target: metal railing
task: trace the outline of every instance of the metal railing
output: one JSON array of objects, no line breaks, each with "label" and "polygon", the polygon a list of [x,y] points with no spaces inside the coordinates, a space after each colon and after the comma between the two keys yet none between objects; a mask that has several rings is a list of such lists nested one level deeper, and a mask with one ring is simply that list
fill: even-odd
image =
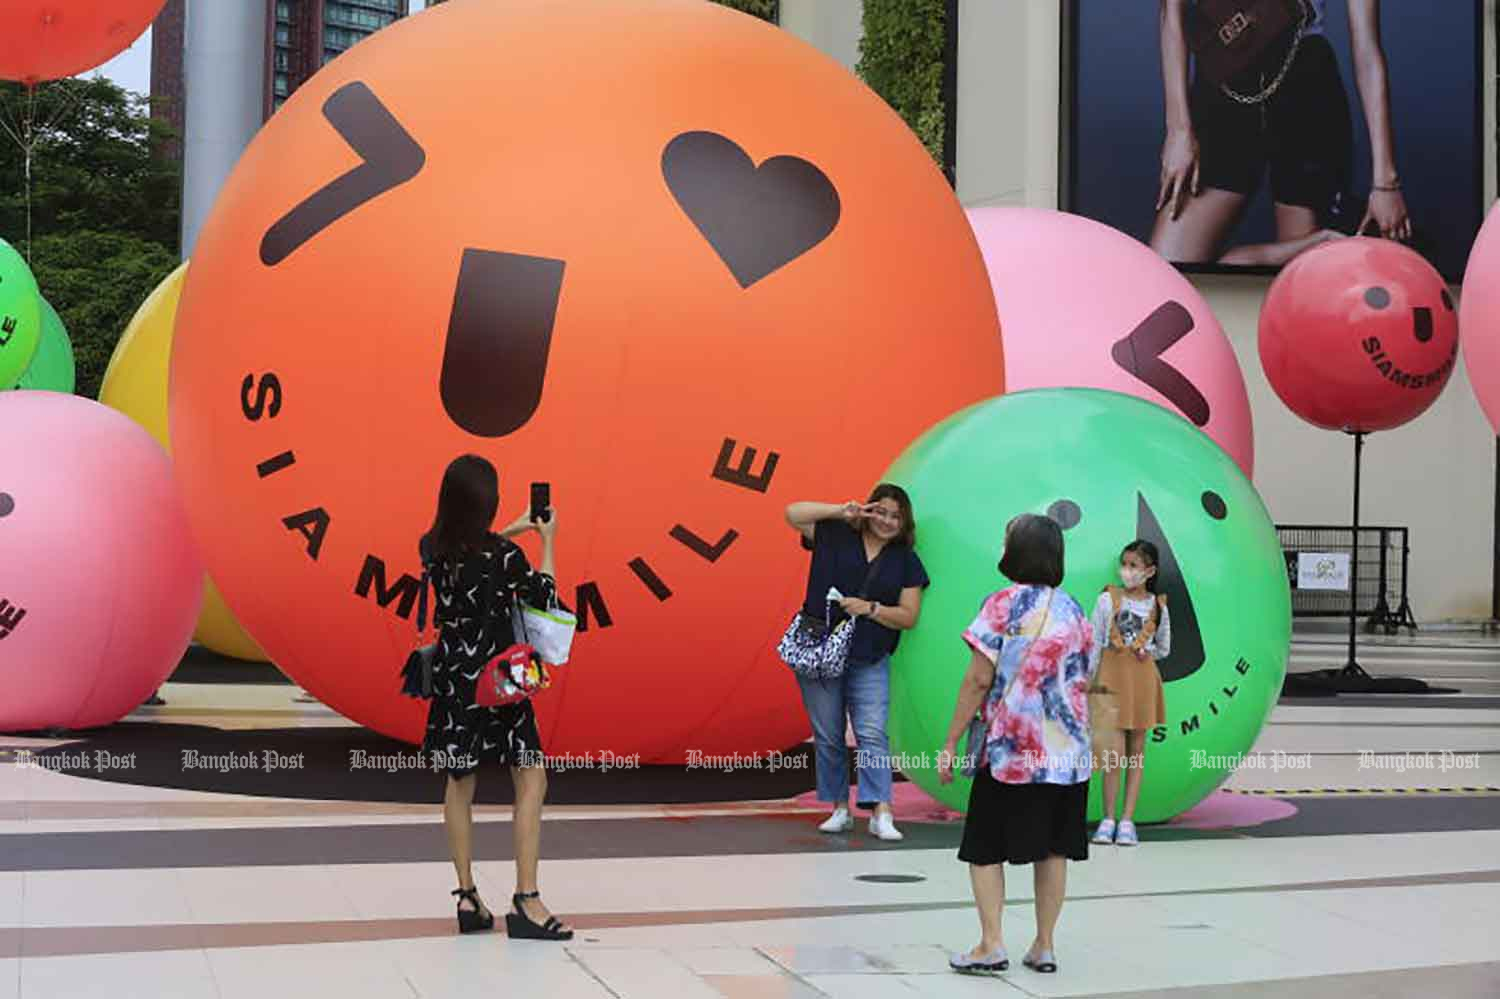
[{"label": "metal railing", "polygon": [[[1410,552],[1409,531],[1406,527],[1362,527],[1358,531],[1357,579],[1352,580],[1356,614],[1365,619],[1365,630],[1371,632],[1382,629],[1389,635],[1395,635],[1402,626],[1416,632],[1418,627],[1410,603],[1408,586]],[[1298,556],[1302,553],[1343,553],[1352,555],[1354,551],[1354,530],[1348,526],[1314,525],[1277,525],[1277,532],[1285,557],[1292,594],[1293,616],[1299,618],[1340,618],[1349,615],[1350,590],[1308,590],[1298,588]]]}]

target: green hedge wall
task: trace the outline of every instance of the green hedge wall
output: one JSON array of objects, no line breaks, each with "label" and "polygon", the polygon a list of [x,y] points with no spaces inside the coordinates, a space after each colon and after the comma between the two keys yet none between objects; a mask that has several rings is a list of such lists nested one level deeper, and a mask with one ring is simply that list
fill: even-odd
[{"label": "green hedge wall", "polygon": [[895,109],[915,132],[939,166],[943,166],[946,123],[943,88],[946,52],[946,0],[863,0],[863,34],[857,71],[863,80]]},{"label": "green hedge wall", "polygon": [[[856,69],[858,75],[906,121],[941,168],[944,164],[946,110],[943,91],[946,54],[946,0],[864,0],[860,56]],[[775,23],[779,13],[779,0],[713,0],[721,4]]]},{"label": "green hedge wall", "polygon": [[778,20],[779,0],[714,0],[720,4],[774,23]]}]

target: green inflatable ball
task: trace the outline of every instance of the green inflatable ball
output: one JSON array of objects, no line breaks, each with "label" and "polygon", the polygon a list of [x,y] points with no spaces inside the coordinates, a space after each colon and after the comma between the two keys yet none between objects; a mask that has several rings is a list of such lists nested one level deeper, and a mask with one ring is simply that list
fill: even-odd
[{"label": "green inflatable ball", "polygon": [[41,338],[30,365],[22,375],[16,387],[20,389],[53,391],[72,394],[75,388],[75,364],[72,346],[63,322],[51,304],[42,298],[41,302],[43,314]]},{"label": "green inflatable ball", "polygon": [[41,316],[40,297],[34,277],[22,256],[7,242],[0,240],[0,390],[15,387],[21,375],[30,365],[41,335]]},{"label": "green inflatable ball", "polygon": [[[1160,550],[1159,588],[1169,599],[1172,652],[1160,665],[1165,687],[1166,723],[1148,732],[1137,822],[1164,821],[1196,805],[1228,777],[1240,755],[1250,751],[1279,696],[1290,646],[1291,612],[1288,580],[1276,532],[1260,497],[1229,456],[1188,422],[1155,405],[1116,393],[1081,389],[1046,389],[1001,396],[964,410],[931,429],[906,450],[885,476],[909,490],[919,527],[918,549],[932,579],[917,628],[906,634],[893,661],[889,736],[904,773],[928,794],[960,812],[968,805],[969,780],[940,786],[935,769],[971,654],[959,638],[989,593],[1010,585],[997,571],[1006,523],[1020,513],[1046,514],[1065,528],[1065,587],[1091,616],[1101,590],[1117,581],[1120,550],[1137,537],[1153,541]],[[1101,814],[1100,777],[1096,771],[1090,792],[1090,816]]]}]

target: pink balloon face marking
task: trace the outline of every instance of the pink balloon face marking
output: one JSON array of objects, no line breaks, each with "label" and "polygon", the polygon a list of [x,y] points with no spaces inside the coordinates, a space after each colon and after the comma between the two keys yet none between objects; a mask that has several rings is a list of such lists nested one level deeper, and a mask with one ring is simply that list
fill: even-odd
[{"label": "pink balloon face marking", "polygon": [[1111,354],[1117,364],[1133,376],[1168,399],[1183,415],[1200,428],[1211,420],[1211,405],[1189,378],[1162,358],[1162,354],[1192,331],[1194,324],[1191,314],[1179,302],[1170,301],[1157,308],[1127,336],[1114,345]]},{"label": "pink balloon face marking", "polygon": [[1211,437],[1248,476],[1253,473],[1254,441],[1248,396],[1235,351],[1205,300],[1185,277],[1148,247],[1121,232],[1083,217],[1049,210],[1005,207],[970,210],[969,217],[988,269],[1004,339],[1007,391],[1064,387],[1096,388],[1134,396],[1173,412]]}]

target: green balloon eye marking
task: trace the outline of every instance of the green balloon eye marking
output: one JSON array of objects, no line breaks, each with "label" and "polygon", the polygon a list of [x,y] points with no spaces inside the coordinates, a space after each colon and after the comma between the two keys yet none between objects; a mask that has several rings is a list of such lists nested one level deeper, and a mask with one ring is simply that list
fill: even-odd
[{"label": "green balloon eye marking", "polygon": [[[1136,537],[1152,540],[1161,552],[1158,576],[1171,619],[1172,654],[1160,663],[1166,707],[1165,723],[1145,733],[1147,763],[1136,818],[1148,822],[1165,820],[1197,804],[1227,777],[1237,754],[1249,753],[1279,695],[1290,642],[1290,594],[1280,546],[1262,501],[1231,459],[1210,440],[1169,410],[1116,393],[1077,389],[1051,389],[1015,393],[979,404],[942,421],[909,446],[883,478],[906,487],[923,526],[918,549],[932,579],[918,627],[905,634],[893,662],[889,727],[892,750],[906,762],[905,774],[927,793],[960,811],[967,806],[968,781],[939,786],[935,770],[970,654],[956,641],[987,595],[1010,584],[995,571],[995,542],[1015,514],[1044,512],[1066,528],[1064,587],[1091,617],[1104,586],[1118,583],[1119,550]],[[1140,461],[1138,449],[1124,442],[1149,444],[1152,460]],[[1099,815],[1099,791],[1094,788],[1092,813]]]},{"label": "green balloon eye marking", "polygon": [[1065,531],[1077,526],[1081,522],[1082,514],[1078,504],[1070,500],[1062,499],[1051,504],[1047,511],[1047,516],[1054,521]]},{"label": "green balloon eye marking", "polygon": [[1215,520],[1224,520],[1227,516],[1228,511],[1224,500],[1219,494],[1210,490],[1203,493],[1201,499],[1204,510]]}]

